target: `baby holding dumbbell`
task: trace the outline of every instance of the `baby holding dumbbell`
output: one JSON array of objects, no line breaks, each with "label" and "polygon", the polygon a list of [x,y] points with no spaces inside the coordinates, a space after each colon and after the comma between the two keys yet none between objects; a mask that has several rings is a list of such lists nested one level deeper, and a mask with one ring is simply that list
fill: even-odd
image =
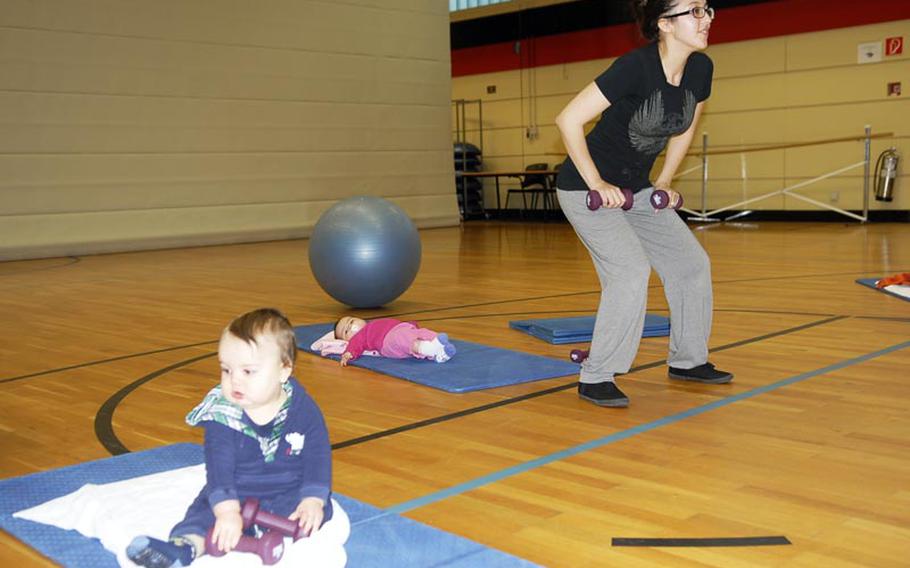
[{"label": "baby holding dumbbell", "polygon": [[[217,556],[234,549],[248,548],[244,530],[250,531],[250,519],[241,515],[241,502],[257,500],[262,509],[285,518],[298,527],[295,536],[312,534],[332,518],[331,483],[331,449],[322,413],[315,402],[291,375],[296,357],[296,341],[290,322],[279,310],[264,308],[247,313],[233,320],[221,335],[218,352],[221,369],[221,381],[187,417],[188,424],[204,426],[206,483],[181,522],[174,526],[167,541],[145,536],[135,537],[127,549],[127,556],[137,564],[150,568],[187,566],[205,552]],[[262,539],[268,549],[259,551],[264,561],[273,551],[280,559],[282,538]]]}]

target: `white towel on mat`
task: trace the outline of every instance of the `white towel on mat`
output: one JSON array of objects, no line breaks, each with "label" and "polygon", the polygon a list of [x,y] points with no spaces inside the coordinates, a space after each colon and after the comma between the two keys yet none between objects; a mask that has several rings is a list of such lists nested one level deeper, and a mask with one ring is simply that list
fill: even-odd
[{"label": "white towel on mat", "polygon": [[[136,566],[126,557],[126,547],[135,536],[144,535],[166,540],[172,527],[179,522],[205,483],[205,464],[201,464],[106,484],[86,484],[76,491],[28,509],[14,513],[14,517],[76,531],[90,538],[98,538],[106,549],[115,554],[120,565],[128,567]],[[290,538],[286,538],[284,555],[276,566],[301,566],[327,568],[342,568],[346,563],[346,556],[343,546],[350,534],[350,523],[346,514],[337,502],[333,500],[333,518],[311,537],[292,542]],[[192,563],[194,568],[207,568],[258,567],[263,565],[258,556],[250,553],[233,552],[218,558],[203,556]]]}]

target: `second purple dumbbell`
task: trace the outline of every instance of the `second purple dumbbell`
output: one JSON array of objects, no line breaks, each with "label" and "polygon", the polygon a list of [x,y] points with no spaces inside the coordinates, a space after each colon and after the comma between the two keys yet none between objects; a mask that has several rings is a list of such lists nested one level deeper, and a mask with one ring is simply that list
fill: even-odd
[{"label": "second purple dumbbell", "polygon": [[[666,209],[670,204],[670,198],[667,191],[661,189],[657,189],[652,192],[650,199],[650,203],[655,210]],[[679,210],[683,203],[683,198],[681,194],[678,194],[677,202],[672,209]]]},{"label": "second purple dumbbell", "polygon": [[[595,211],[603,207],[603,199],[600,194],[600,193],[594,190],[588,190],[586,198],[586,204],[589,210]],[[624,210],[629,210],[633,205],[634,196],[632,190],[623,187],[621,190],[625,200],[621,208]]]},{"label": "second purple dumbbell", "polygon": [[580,364],[584,362],[589,356],[589,350],[575,349],[570,352],[570,360],[576,363]]}]

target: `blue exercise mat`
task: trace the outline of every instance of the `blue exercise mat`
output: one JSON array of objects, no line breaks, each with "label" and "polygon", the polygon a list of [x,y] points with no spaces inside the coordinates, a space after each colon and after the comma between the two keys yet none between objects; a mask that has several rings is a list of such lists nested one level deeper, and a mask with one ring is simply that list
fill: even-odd
[{"label": "blue exercise mat", "polygon": [[[167,446],[0,481],[0,527],[54,561],[69,568],[101,568],[118,566],[114,555],[105,549],[97,539],[88,538],[77,532],[12,517],[12,513],[70,493],[87,483],[102,484],[199,464],[204,460],[201,445],[185,443]],[[349,568],[421,568],[432,566],[466,568],[480,566],[496,568],[537,566],[532,563],[472,541],[397,515],[386,513],[374,507],[335,493],[334,498],[343,506],[351,522],[351,534],[345,546]]]},{"label": "blue exercise mat", "polygon": [[[456,356],[444,363],[409,358],[405,359],[394,359],[379,357],[363,356],[349,364],[449,392],[461,393],[577,374],[580,367],[574,363],[465,341],[450,339],[457,349]],[[311,351],[310,346],[332,328],[332,323],[295,327],[298,346],[301,350],[319,356],[318,352]],[[340,360],[338,355],[329,355],[333,360]]]},{"label": "blue exercise mat", "polygon": [[[511,328],[531,335],[552,344],[564,344],[588,342],[592,340],[595,321],[595,316],[582,316],[579,317],[517,320],[508,322]],[[667,336],[670,332],[670,321],[667,317],[651,314],[646,314],[642,337],[650,337]]]},{"label": "blue exercise mat", "polygon": [[880,279],[876,278],[865,278],[861,279],[857,279],[856,283],[870,288],[876,291],[881,292],[900,299],[906,301],[910,301],[910,298],[901,295],[885,289],[876,287],[876,282]]}]

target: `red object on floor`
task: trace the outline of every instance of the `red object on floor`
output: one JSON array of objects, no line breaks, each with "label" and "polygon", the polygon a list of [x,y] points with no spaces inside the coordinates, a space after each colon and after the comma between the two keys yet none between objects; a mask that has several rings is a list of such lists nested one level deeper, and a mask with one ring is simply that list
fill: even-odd
[{"label": "red object on floor", "polygon": [[881,279],[876,282],[876,288],[883,288],[890,285],[902,284],[905,285],[910,285],[910,273],[899,273],[899,274]]}]

